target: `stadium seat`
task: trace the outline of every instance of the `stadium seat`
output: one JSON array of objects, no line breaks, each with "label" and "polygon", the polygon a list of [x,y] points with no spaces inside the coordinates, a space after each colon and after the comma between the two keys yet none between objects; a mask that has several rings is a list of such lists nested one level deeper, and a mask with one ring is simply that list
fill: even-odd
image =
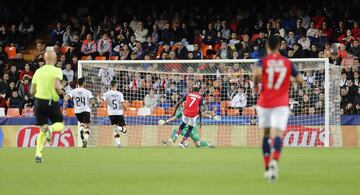
[{"label": "stadium seat", "polygon": [[23,54],[23,59],[26,61],[32,61],[34,59],[35,55],[33,54]]},{"label": "stadium seat", "polygon": [[16,57],[17,51],[16,53],[16,48],[15,47],[7,46],[9,47],[5,47],[5,52],[7,53],[8,57],[8,59],[14,59]]},{"label": "stadium seat", "polygon": [[118,60],[119,57],[117,56],[109,56],[109,60]]},{"label": "stadium seat", "polygon": [[104,117],[108,115],[107,108],[103,107],[99,107],[98,109],[97,107],[97,116],[100,117]]},{"label": "stadium seat", "polygon": [[253,34],[251,38],[252,41],[254,41],[261,36],[258,34]]},{"label": "stadium seat", "polygon": [[128,101],[126,101],[122,104],[124,104],[124,106],[128,108],[131,107],[131,103]]},{"label": "stadium seat", "polygon": [[240,114],[239,109],[228,109],[227,111],[227,115],[230,116],[235,116]]},{"label": "stadium seat", "polygon": [[96,55],[95,60],[106,60],[106,56],[97,56]]},{"label": "stadium seat", "polygon": [[200,47],[202,53],[204,57],[207,55],[207,51],[210,50],[214,49],[213,48],[212,45],[202,45],[201,48]]},{"label": "stadium seat", "polygon": [[5,115],[5,108],[0,108],[0,117],[4,117]]},{"label": "stadium seat", "polygon": [[172,115],[175,110],[175,108],[173,107],[171,107],[167,109],[166,114],[168,115]]},{"label": "stadium seat", "polygon": [[124,116],[137,116],[137,109],[132,107],[131,108],[127,108],[127,109],[124,114],[126,115]]},{"label": "stadium seat", "polygon": [[20,110],[17,108],[9,108],[7,111],[7,117],[19,117],[20,115]]},{"label": "stadium seat", "polygon": [[226,115],[226,112],[230,104],[230,101],[221,101],[220,105],[221,109],[221,115]]},{"label": "stadium seat", "polygon": [[256,112],[255,113],[255,108],[251,107],[246,107],[248,108],[244,108],[244,111],[243,109],[242,115],[247,116],[255,116]]},{"label": "stadium seat", "polygon": [[64,54],[68,51],[69,47],[67,46],[63,46],[61,47],[60,48],[60,53]]},{"label": "stadium seat", "polygon": [[173,51],[174,51],[178,48],[178,44],[174,44],[171,49]]},{"label": "stadium seat", "polygon": [[159,107],[155,107],[153,111],[153,115],[156,116],[161,116],[165,115],[165,108]]},{"label": "stadium seat", "polygon": [[91,60],[91,56],[82,56],[81,59],[82,60],[89,60],[89,57],[90,57]]},{"label": "stadium seat", "polygon": [[65,115],[68,117],[75,117],[75,115],[74,108],[67,108],[65,111]]},{"label": "stadium seat", "polygon": [[156,57],[158,60],[161,56],[160,55],[163,50],[163,46],[161,45],[159,45],[156,52]]},{"label": "stadium seat", "polygon": [[151,109],[149,108],[144,108],[146,107],[142,108],[139,108],[138,111],[137,115],[142,116],[147,116],[151,115]]},{"label": "stadium seat", "polygon": [[144,106],[144,102],[140,100],[135,100],[132,102],[132,106],[136,108],[140,108]]}]

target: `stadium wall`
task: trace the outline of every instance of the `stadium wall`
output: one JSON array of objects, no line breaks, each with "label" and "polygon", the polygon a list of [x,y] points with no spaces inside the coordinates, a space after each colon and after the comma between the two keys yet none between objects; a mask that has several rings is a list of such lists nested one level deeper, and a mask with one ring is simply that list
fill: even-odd
[{"label": "stadium wall", "polygon": [[[199,132],[202,139],[223,147],[230,146],[260,146],[261,131],[256,126],[246,125],[203,125]],[[34,147],[39,128],[34,126],[35,122],[34,118],[0,118],[0,147]],[[178,125],[157,126],[159,125],[129,125],[127,134],[121,136],[122,142],[125,146],[162,146],[162,140],[169,138],[173,128]],[[295,147],[299,146],[308,147],[319,147],[323,146],[324,133],[322,129],[316,126],[289,125],[284,137],[284,145],[290,147]],[[358,116],[344,116],[342,119],[343,125],[341,126],[342,132],[342,143],[344,147],[360,147],[360,121]],[[66,125],[64,132],[54,134],[53,143],[52,147],[73,147],[77,146],[77,125],[75,118],[65,118]],[[96,145],[102,147],[113,146],[112,130],[111,126],[102,124],[97,126],[97,134]],[[331,136],[330,144],[334,141]]]}]

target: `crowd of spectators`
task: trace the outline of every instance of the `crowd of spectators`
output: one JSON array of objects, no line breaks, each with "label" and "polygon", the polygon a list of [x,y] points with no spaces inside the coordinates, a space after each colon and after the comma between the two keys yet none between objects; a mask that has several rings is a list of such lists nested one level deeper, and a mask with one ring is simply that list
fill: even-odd
[{"label": "crowd of spectators", "polygon": [[[335,1],[325,5],[313,2],[308,6],[296,1],[292,3],[266,3],[259,8],[262,2],[253,1],[251,6],[223,6],[223,9],[217,9],[211,6],[199,6],[179,7],[169,6],[165,9],[157,9],[153,6],[146,10],[143,6],[121,8],[106,1],[102,2],[96,1],[87,5],[81,5],[78,9],[71,8],[54,18],[57,22],[47,21],[48,40],[36,41],[37,27],[32,17],[24,16],[18,21],[12,22],[0,19],[0,89],[1,94],[0,107],[18,108],[22,109],[33,106],[30,94],[31,78],[37,68],[44,64],[43,56],[46,46],[53,46],[58,54],[58,67],[63,69],[65,90],[69,91],[76,86],[77,70],[77,62],[81,59],[94,59],[100,56],[106,59],[133,60],[168,59],[258,59],[266,55],[265,48],[266,38],[272,35],[280,35],[283,39],[281,45],[281,54],[290,58],[329,58],[332,64],[343,67],[341,78],[341,109],[344,114],[358,114],[360,109],[359,72],[359,64],[360,50],[359,46],[360,34],[359,19],[353,9],[359,6],[359,2],[354,0],[345,4]],[[145,106],[172,107],[186,90],[186,78],[179,77],[174,80],[160,75],[127,75],[124,89],[129,100],[134,100],[135,97],[145,100]],[[203,92],[211,107],[218,107],[220,101],[230,101],[229,107],[243,109],[254,105],[258,96],[254,92],[249,76],[240,74],[233,78],[227,76],[204,78],[200,82]],[[324,74],[318,71],[304,72],[304,84],[292,88],[291,107],[295,114],[316,114],[323,113],[324,97],[323,78]],[[219,73],[238,73],[242,68],[238,64],[224,65],[215,63],[204,66],[196,66],[182,67],[185,65],[175,64],[165,67],[163,71],[174,71],[180,69],[192,72],[209,72],[209,69],[215,69]],[[13,46],[19,51],[28,47],[29,42],[35,45],[33,61],[24,61],[20,51],[14,59],[8,59],[5,47]],[[158,68],[145,63],[141,70],[154,70]],[[113,8],[104,13],[104,4]],[[136,92],[146,85],[146,90]],[[133,93],[141,94],[141,97],[136,97]]]}]

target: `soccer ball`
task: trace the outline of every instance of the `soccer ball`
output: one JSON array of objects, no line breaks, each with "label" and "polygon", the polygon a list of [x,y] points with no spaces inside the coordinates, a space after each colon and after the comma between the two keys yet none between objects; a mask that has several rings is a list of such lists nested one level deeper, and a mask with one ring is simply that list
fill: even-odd
[{"label": "soccer ball", "polygon": [[186,147],[190,146],[189,145],[188,141],[185,141],[183,145]]}]

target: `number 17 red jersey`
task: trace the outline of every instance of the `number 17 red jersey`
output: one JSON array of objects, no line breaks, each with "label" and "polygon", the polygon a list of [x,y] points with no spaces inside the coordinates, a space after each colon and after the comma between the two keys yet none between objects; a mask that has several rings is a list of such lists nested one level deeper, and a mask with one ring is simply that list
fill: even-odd
[{"label": "number 17 red jersey", "polygon": [[199,112],[199,107],[201,103],[202,105],[202,97],[199,92],[191,92],[193,93],[189,93],[184,99],[184,101],[185,101],[183,114],[188,117],[193,117],[197,116]]},{"label": "number 17 red jersey", "polygon": [[289,91],[291,75],[295,77],[298,75],[298,71],[291,61],[285,57],[282,56],[278,53],[273,53],[261,59],[257,65],[258,66],[262,67],[262,88],[260,96],[257,103],[258,106],[266,108],[272,108],[282,106],[289,106]]}]

